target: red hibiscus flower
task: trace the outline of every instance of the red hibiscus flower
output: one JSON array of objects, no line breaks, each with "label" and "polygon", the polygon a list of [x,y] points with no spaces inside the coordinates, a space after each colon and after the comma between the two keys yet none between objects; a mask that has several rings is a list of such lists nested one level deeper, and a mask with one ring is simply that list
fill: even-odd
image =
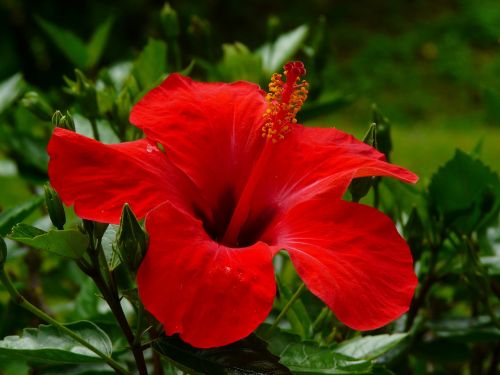
[{"label": "red hibiscus flower", "polygon": [[128,203],[139,217],[145,217],[151,244],[136,276],[140,297],[146,308],[162,323],[167,334],[179,333],[185,341],[197,347],[221,346],[245,337],[264,321],[271,309],[276,292],[272,258],[281,249],[287,251],[298,273],[310,291],[323,300],[343,323],[357,330],[369,330],[385,325],[407,311],[416,283],[410,251],[389,218],[371,207],[340,200],[352,179],[365,176],[391,176],[407,182],[416,182],[417,176],[403,168],[387,163],[381,153],[338,130],[330,128],[310,128],[296,124],[295,116],[307,94],[307,84],[299,78],[306,72],[300,62],[285,65],[285,75],[274,74],[267,96],[257,85],[248,82],[222,83],[201,83],[173,73],[158,87],[149,92],[132,110],[130,121],[145,132],[146,138],[138,141],[107,145],[60,128],[55,130],[48,148],[50,157],[49,174],[51,182],[67,205],[73,205],[79,217],[107,223],[118,223],[124,203]]}]

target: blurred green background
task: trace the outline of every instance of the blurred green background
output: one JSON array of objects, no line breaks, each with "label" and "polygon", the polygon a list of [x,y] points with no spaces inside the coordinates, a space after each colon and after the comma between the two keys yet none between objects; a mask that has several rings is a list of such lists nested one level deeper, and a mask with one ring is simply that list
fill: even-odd
[{"label": "blurred green background", "polygon": [[[497,0],[383,1],[331,1],[323,0],[301,1],[296,0],[269,2],[260,0],[249,2],[212,0],[207,1],[170,1],[172,8],[178,11],[182,68],[196,60],[193,75],[206,80],[207,75],[200,62],[216,64],[223,58],[223,43],[241,42],[252,51],[282,33],[304,25],[308,26],[307,44],[320,43],[319,52],[301,48],[295,55],[299,58],[315,53],[313,66],[309,65],[311,87],[324,97],[340,94],[350,99],[350,104],[337,111],[317,116],[307,124],[333,125],[361,137],[370,121],[370,104],[376,102],[394,125],[394,160],[414,170],[425,178],[439,165],[450,157],[457,146],[469,151],[483,138],[482,158],[489,164],[498,167],[500,130],[500,4]],[[0,81],[20,71],[28,83],[46,92],[50,97],[63,82],[63,75],[71,76],[75,64],[54,42],[42,22],[47,21],[63,29],[71,31],[85,42],[106,21],[110,22],[111,31],[98,62],[86,71],[94,78],[100,67],[135,58],[150,37],[162,38],[163,28],[160,13],[164,3],[160,1],[97,1],[69,3],[57,1],[27,1],[1,0],[0,5]],[[61,97],[53,101],[62,107]]]}]

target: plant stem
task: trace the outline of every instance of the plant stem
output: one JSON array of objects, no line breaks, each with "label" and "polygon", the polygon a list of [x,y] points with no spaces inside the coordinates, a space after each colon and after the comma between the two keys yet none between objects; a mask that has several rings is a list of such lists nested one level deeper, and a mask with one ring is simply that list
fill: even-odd
[{"label": "plant stem", "polygon": [[98,254],[91,255],[92,265],[91,269],[81,269],[91,277],[100,291],[110,308],[127,340],[134,357],[140,375],[147,375],[148,373],[140,340],[136,341],[133,333],[121,306],[120,299],[113,275],[110,273],[107,278],[109,280],[109,284],[102,274],[99,260],[106,261],[102,253],[102,247],[99,245],[97,250]]},{"label": "plant stem", "polygon": [[275,329],[294,303],[299,297],[302,292],[305,288],[305,284],[301,282],[301,284],[297,290],[291,298],[284,307],[271,326],[268,330],[264,335],[265,338],[268,338]]},{"label": "plant stem", "polygon": [[96,140],[100,141],[100,136],[98,128],[96,119],[93,117],[91,117],[90,120],[91,125],[94,137]]},{"label": "plant stem", "polygon": [[3,267],[0,270],[0,280],[15,303],[29,311],[42,320],[54,326],[87,348],[100,357],[119,374],[130,374],[128,370],[123,367],[111,357],[105,354],[74,332],[57,321],[25,299],[16,289],[10,280]]}]

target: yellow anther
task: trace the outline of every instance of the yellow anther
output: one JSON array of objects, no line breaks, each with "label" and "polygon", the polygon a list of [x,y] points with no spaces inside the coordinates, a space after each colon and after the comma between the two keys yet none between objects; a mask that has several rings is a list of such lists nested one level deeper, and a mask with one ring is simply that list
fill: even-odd
[{"label": "yellow anther", "polygon": [[262,135],[264,138],[271,139],[273,143],[284,139],[287,134],[292,131],[293,127],[292,125],[297,123],[296,115],[307,98],[308,90],[308,83],[304,80],[299,83],[300,76],[305,75],[305,70],[302,62],[290,62],[284,66],[284,75],[287,81],[283,81],[281,74],[274,73],[269,84],[269,91],[265,97],[268,107],[263,115],[265,120],[262,129]]}]

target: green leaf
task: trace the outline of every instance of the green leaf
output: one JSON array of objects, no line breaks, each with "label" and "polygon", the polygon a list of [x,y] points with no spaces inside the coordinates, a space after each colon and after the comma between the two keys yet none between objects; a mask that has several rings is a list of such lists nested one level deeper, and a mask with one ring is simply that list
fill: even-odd
[{"label": "green leaf", "polygon": [[435,336],[439,338],[444,338],[461,342],[498,342],[500,339],[500,329],[496,327],[492,321],[490,316],[480,316],[472,318],[461,318],[447,319],[436,321],[431,321],[427,323],[427,327],[434,332]]},{"label": "green leaf", "polygon": [[87,248],[89,244],[89,240],[87,236],[76,229],[64,230],[53,230],[46,232],[31,226],[23,224],[17,224],[12,230],[8,237],[11,239],[40,250],[47,251],[67,258],[76,259],[80,258]]},{"label": "green leaf", "polygon": [[497,174],[479,160],[473,158],[458,149],[453,158],[443,166],[433,175],[429,187],[429,205],[434,215],[443,219],[445,225],[449,225],[458,232],[469,233],[495,217],[500,205],[500,181]]},{"label": "green leaf", "polygon": [[[101,362],[104,360],[72,338],[61,332],[58,328],[51,325],[41,325],[37,328],[28,328],[24,329],[20,336],[8,336],[0,341],[0,357],[9,358],[16,357],[28,360],[32,362],[52,364],[71,364]],[[112,345],[110,340],[104,331],[91,322],[87,321],[76,322],[64,325],[105,354],[110,356],[112,351]]]},{"label": "green leaf", "polygon": [[135,77],[139,83],[143,91],[150,89],[165,75],[167,64],[166,60],[167,50],[167,45],[162,41],[153,39],[149,39],[148,43],[144,49],[135,61],[132,70]]},{"label": "green leaf", "polygon": [[93,67],[99,60],[101,56],[108,41],[110,32],[114,21],[113,17],[109,17],[108,19],[99,26],[92,36],[87,46],[88,59],[86,62],[86,67]]},{"label": "green leaf", "polygon": [[41,205],[44,200],[41,196],[33,199],[15,207],[6,210],[0,214],[0,235],[5,236],[15,224],[19,223],[27,217]]},{"label": "green leaf", "polygon": [[274,43],[268,43],[262,46],[257,52],[262,57],[262,66],[265,73],[269,75],[280,70],[285,63],[293,57],[302,46],[308,34],[309,28],[305,25],[301,25],[295,29],[278,37]]},{"label": "green leaf", "polygon": [[26,84],[21,73],[17,73],[5,80],[0,83],[0,114],[6,110],[12,103],[16,98],[20,96]]},{"label": "green leaf", "polygon": [[184,370],[190,373],[194,371],[204,373],[215,375],[220,374],[242,375],[247,374],[271,374],[275,375],[286,374],[291,374],[287,368],[279,363],[279,359],[273,355],[267,350],[265,342],[259,339],[255,335],[251,335],[246,338],[235,343],[221,347],[209,349],[200,349],[194,348],[185,343],[176,336],[163,336],[154,343],[154,349],[163,355],[171,359]]},{"label": "green leaf", "polygon": [[398,345],[401,341],[408,337],[408,333],[397,333],[395,334],[384,334],[380,335],[359,337],[343,342],[336,347],[334,351],[356,359],[364,359],[368,360],[375,359]]},{"label": "green leaf", "polygon": [[[372,374],[372,364],[368,361],[355,359],[340,353],[335,353],[331,346],[319,346],[319,344],[313,341],[301,341],[299,336],[276,329],[271,337],[267,339],[271,353],[280,357],[280,362],[287,366],[294,374],[305,374],[309,375],[330,374],[334,375],[339,374]],[[259,332],[267,332],[268,328],[267,325],[263,325],[259,328]]]},{"label": "green leaf", "polygon": [[261,56],[253,53],[243,44],[238,42],[233,44],[225,44],[222,46],[223,50],[223,56],[222,60],[217,67],[218,74],[221,80],[230,82],[237,80],[245,80],[258,83],[260,81],[262,70]]},{"label": "green leaf", "polygon": [[89,57],[85,43],[77,36],[75,34],[41,18],[37,17],[36,20],[40,26],[48,35],[57,47],[68,59],[73,65],[81,69],[86,68]]}]

